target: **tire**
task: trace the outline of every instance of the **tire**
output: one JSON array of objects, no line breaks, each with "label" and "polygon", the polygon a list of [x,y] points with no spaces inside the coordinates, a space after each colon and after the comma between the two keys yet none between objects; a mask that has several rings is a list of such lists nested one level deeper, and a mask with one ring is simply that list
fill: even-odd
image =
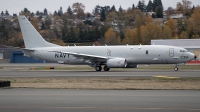
[{"label": "tire", "polygon": [[176,71],[178,71],[178,68],[176,67],[173,69]]},{"label": "tire", "polygon": [[106,66],[104,66],[104,71],[109,71],[111,69]]},{"label": "tire", "polygon": [[102,69],[102,67],[101,66],[97,66],[95,67],[96,71],[101,71]]}]

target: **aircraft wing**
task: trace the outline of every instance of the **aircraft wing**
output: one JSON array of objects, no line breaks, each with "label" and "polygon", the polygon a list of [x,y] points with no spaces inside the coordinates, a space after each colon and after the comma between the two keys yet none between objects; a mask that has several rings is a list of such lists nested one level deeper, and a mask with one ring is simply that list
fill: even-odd
[{"label": "aircraft wing", "polygon": [[76,53],[72,52],[58,51],[50,51],[48,52],[53,52],[66,54],[74,56],[76,59],[80,59],[87,60],[95,61],[106,62],[108,58],[103,56],[92,55],[88,54]]}]

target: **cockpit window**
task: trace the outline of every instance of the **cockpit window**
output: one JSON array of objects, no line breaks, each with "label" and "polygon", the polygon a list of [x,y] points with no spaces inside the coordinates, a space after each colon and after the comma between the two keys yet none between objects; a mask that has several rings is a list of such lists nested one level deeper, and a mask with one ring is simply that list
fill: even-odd
[{"label": "cockpit window", "polygon": [[181,50],[179,51],[184,53],[185,52],[189,52],[186,50]]}]

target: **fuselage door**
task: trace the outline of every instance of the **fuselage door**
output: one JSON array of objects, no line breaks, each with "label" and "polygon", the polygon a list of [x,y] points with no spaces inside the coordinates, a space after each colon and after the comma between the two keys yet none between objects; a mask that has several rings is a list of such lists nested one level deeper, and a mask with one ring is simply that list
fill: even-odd
[{"label": "fuselage door", "polygon": [[174,48],[170,48],[169,51],[169,57],[174,57]]}]

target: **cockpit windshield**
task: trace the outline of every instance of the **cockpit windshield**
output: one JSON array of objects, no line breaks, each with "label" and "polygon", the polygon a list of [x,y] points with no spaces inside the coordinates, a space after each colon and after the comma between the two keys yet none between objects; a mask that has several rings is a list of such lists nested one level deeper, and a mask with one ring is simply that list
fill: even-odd
[{"label": "cockpit windshield", "polygon": [[184,53],[185,52],[189,52],[186,50],[180,50],[180,52]]}]

